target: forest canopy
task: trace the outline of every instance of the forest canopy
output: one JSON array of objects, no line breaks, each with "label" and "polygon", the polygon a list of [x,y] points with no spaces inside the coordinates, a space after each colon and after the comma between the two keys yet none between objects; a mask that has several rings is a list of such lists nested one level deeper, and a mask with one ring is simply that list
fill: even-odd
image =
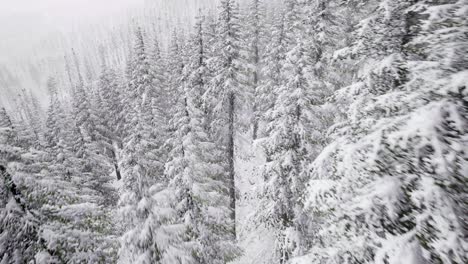
[{"label": "forest canopy", "polygon": [[23,88],[13,107],[0,107],[0,264],[54,263],[279,264],[341,264],[372,263],[387,264],[468,263],[468,54],[468,0],[284,0],[274,4],[260,0],[250,0],[241,4],[233,0],[220,0],[216,12],[199,11],[189,32],[175,26],[171,34],[157,34],[154,21],[133,24],[109,45],[88,43],[99,51],[99,58],[91,58],[72,48],[64,57],[63,74],[49,72],[46,83],[48,103],[45,110],[35,94]]}]

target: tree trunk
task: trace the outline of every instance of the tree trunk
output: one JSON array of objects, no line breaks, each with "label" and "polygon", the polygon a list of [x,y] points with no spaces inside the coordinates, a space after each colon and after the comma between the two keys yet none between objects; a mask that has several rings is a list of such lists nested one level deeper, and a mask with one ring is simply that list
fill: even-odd
[{"label": "tree trunk", "polygon": [[254,65],[255,69],[253,75],[254,100],[253,107],[254,118],[253,129],[253,140],[256,140],[258,136],[258,130],[260,117],[257,111],[258,111],[258,107],[257,102],[258,102],[257,98],[258,94],[257,92],[258,86],[258,68],[259,60],[258,39],[258,34],[259,34],[258,30],[256,31],[257,37],[256,35],[257,38],[254,50]]},{"label": "tree trunk", "polygon": [[26,211],[26,206],[16,186],[11,177],[6,170],[6,168],[1,165],[0,166],[0,174],[5,180],[5,186],[7,189],[12,195],[16,203],[20,206],[23,211]]},{"label": "tree trunk", "polygon": [[117,152],[116,148],[117,144],[117,142],[113,142],[114,149],[112,149],[110,150],[113,163],[114,167],[115,173],[117,180],[121,180],[121,174],[120,169],[118,165]]},{"label": "tree trunk", "polygon": [[236,204],[235,183],[235,179],[234,156],[234,138],[235,134],[234,127],[235,101],[235,97],[234,92],[230,92],[229,99],[229,106],[228,110],[229,120],[228,148],[229,173],[229,193],[230,197],[231,217],[234,224],[233,229],[235,239],[236,237]]},{"label": "tree trunk", "polygon": [[120,170],[116,161],[114,161],[115,172],[116,174],[117,180],[121,180],[121,175]]}]

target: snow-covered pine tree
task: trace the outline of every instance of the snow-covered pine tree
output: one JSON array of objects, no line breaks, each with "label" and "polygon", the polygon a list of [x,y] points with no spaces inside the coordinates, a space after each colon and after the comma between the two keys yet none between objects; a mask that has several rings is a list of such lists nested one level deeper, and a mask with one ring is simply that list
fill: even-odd
[{"label": "snow-covered pine tree", "polygon": [[[184,45],[178,30],[174,29],[172,32],[169,45],[169,49],[166,62],[167,86],[167,97],[166,104],[174,105],[178,105],[182,102],[184,97],[183,88],[183,72],[186,65],[186,54]],[[178,119],[173,117],[176,115],[180,113],[177,107],[174,107],[174,111],[169,117],[169,133],[174,133],[177,129],[177,124],[172,122]],[[174,146],[169,144],[166,146],[171,150]],[[166,143],[170,143],[169,139]]]},{"label": "snow-covered pine tree", "polygon": [[210,136],[204,109],[203,96],[208,84],[207,74],[203,17],[199,16],[197,21],[194,35],[189,44],[188,55],[189,59],[188,64],[184,71],[184,89],[179,106],[178,120],[179,127],[175,134],[180,144],[173,148],[171,161],[166,165],[166,171],[171,180],[170,188],[174,191],[178,218],[176,222],[182,224],[182,234],[176,234],[179,238],[175,247],[176,251],[170,253],[182,263],[225,263],[231,261],[239,254],[239,250],[234,243],[234,224],[231,215],[229,188],[227,186],[225,166],[222,156],[223,151]]},{"label": "snow-covered pine tree", "polygon": [[41,122],[41,114],[42,114],[38,108],[36,108],[37,104],[35,106],[34,99],[26,90],[27,89],[22,88],[19,92],[18,97],[14,100],[16,104],[15,109],[18,109],[15,112],[15,118],[12,119],[17,132],[17,145],[25,148],[34,147],[38,148],[41,143],[42,138],[41,131],[42,133]]},{"label": "snow-covered pine tree", "polygon": [[[15,130],[12,125],[3,108],[0,112],[0,180],[1,184],[0,193],[1,200],[0,219],[0,249],[1,263],[52,263],[50,256],[59,254],[52,248],[50,248],[46,241],[41,235],[41,229],[45,219],[44,212],[40,210],[44,202],[48,197],[41,192],[42,180],[38,175],[38,171],[42,168],[39,161],[44,160],[44,155],[31,149],[27,152],[16,144],[18,144]],[[62,263],[65,260],[58,258]]]},{"label": "snow-covered pine tree", "polygon": [[[176,38],[172,40],[171,49],[169,56],[174,64],[168,65],[167,56],[161,49],[161,44],[156,36],[151,47],[150,46],[149,58],[153,81],[154,81],[153,85],[152,100],[153,113],[155,116],[155,121],[159,122],[159,124],[161,133],[167,133],[168,128],[167,125],[173,113],[172,108],[174,102],[177,97],[174,80],[169,77],[174,77],[179,78],[180,75],[175,74],[173,75],[174,70],[180,71],[183,63],[178,56],[179,52]],[[165,140],[165,138],[161,138],[161,140]]]},{"label": "snow-covered pine tree", "polygon": [[[17,187],[13,180],[11,175],[4,166],[5,161],[2,156],[0,159],[0,243],[0,263],[4,264],[17,263],[26,263],[34,260],[36,253],[39,247],[37,241],[37,231],[38,223],[36,218],[24,207],[24,199],[17,189]],[[4,144],[0,148],[2,155],[5,155]]]},{"label": "snow-covered pine tree", "polygon": [[[101,122],[108,119],[102,112],[103,101],[100,95],[100,87],[91,86],[88,92],[90,96],[89,101],[90,109],[88,109],[90,126],[92,130],[86,133],[86,155],[83,160],[87,167],[83,172],[90,178],[86,180],[86,184],[98,193],[100,197],[99,203],[103,206],[102,210],[109,213],[114,210],[118,199],[116,191],[113,185],[114,179],[118,178],[110,174],[113,170],[118,177],[119,169],[117,165],[117,159],[116,154],[117,150],[116,145],[119,143],[113,144],[114,141],[118,142],[117,136],[105,129]],[[89,171],[86,170],[89,166]]]},{"label": "snow-covered pine tree", "polygon": [[[100,145],[103,142],[99,140],[102,135],[98,129],[100,113],[98,105],[102,102],[100,97],[98,88],[95,88],[92,83],[84,83],[77,65],[78,74],[79,78],[74,90],[72,101],[73,109],[72,108],[73,120],[71,125],[72,129],[67,134],[72,135],[73,139],[74,165],[78,173],[82,175],[82,180],[81,184],[100,194],[100,199],[97,203],[109,205],[115,203],[115,199],[112,198],[115,194],[111,184],[113,179],[110,175],[110,171],[113,167],[110,162],[106,164],[106,154]],[[106,214],[106,210],[103,210],[102,214]],[[78,64],[77,58],[75,63]]]},{"label": "snow-covered pine tree", "polygon": [[28,95],[31,106],[30,114],[31,112],[30,125],[34,133],[36,140],[36,145],[34,145],[35,148],[39,148],[44,145],[44,126],[43,128],[44,122],[44,112],[36,94],[35,96],[31,90]]},{"label": "snow-covered pine tree", "polygon": [[123,118],[125,126],[124,129],[124,139],[131,136],[136,126],[138,114],[137,109],[138,105],[142,102],[141,98],[148,86],[152,85],[152,80],[149,79],[149,72],[150,68],[149,63],[145,49],[145,45],[143,37],[143,31],[139,26],[135,31],[135,43],[128,60],[126,64],[126,85],[121,99],[123,107]]},{"label": "snow-covered pine tree", "polygon": [[[143,102],[142,106],[138,109],[137,125],[134,131],[125,144],[122,159],[123,192],[120,198],[120,202],[122,221],[124,224],[125,233],[121,239],[121,247],[119,255],[119,263],[159,263],[163,256],[165,243],[161,245],[157,242],[164,241],[158,235],[158,229],[164,216],[164,210],[158,210],[157,202],[162,202],[154,199],[153,195],[165,188],[165,182],[161,171],[162,165],[154,151],[161,147],[157,145],[152,137],[151,116],[151,106]],[[146,107],[146,111],[141,109]]]},{"label": "snow-covered pine tree", "polygon": [[303,3],[303,9],[300,15],[305,27],[305,49],[311,61],[309,68],[311,75],[311,79],[322,86],[319,96],[323,102],[339,87],[343,87],[343,84],[349,84],[354,73],[348,69],[352,69],[352,62],[347,60],[335,60],[334,55],[335,50],[342,48],[347,45],[347,23],[353,23],[355,19],[359,18],[359,13],[351,14],[347,13],[350,8],[344,8],[342,4],[338,1],[320,0],[316,1],[308,0]]},{"label": "snow-covered pine tree", "polygon": [[164,83],[166,78],[166,72],[164,68],[166,66],[165,63],[165,58],[162,50],[161,49],[161,45],[160,41],[156,36],[153,41],[153,44],[150,50],[149,58],[151,62],[152,70],[156,80],[156,85],[161,87]]},{"label": "snow-covered pine tree", "polygon": [[54,151],[58,144],[61,131],[58,118],[59,118],[63,111],[61,108],[60,102],[58,97],[57,84],[54,78],[50,77],[47,82],[47,86],[49,95],[49,103],[47,111],[47,116],[45,124],[45,147],[50,154]]},{"label": "snow-covered pine tree", "polygon": [[284,10],[274,12],[274,18],[271,27],[271,35],[269,43],[266,45],[263,65],[261,73],[263,77],[261,80],[255,96],[256,109],[255,114],[258,120],[259,131],[257,133],[260,138],[264,137],[266,133],[266,125],[269,121],[266,113],[274,107],[277,97],[276,93],[280,85],[283,81],[281,72],[287,51],[286,45],[284,25]]},{"label": "snow-covered pine tree", "polygon": [[13,128],[13,124],[5,108],[1,106],[0,111],[0,125],[2,129],[1,131],[2,133],[1,141],[5,146],[6,149],[6,144],[9,143],[9,145],[13,145],[13,143],[16,139],[16,137],[15,132]]},{"label": "snow-covered pine tree", "polygon": [[59,170],[63,177],[68,177],[74,170],[76,173],[76,169],[72,164],[74,160],[73,147],[72,135],[69,134],[72,129],[71,119],[67,119],[68,115],[59,98],[57,83],[53,77],[50,77],[47,82],[47,86],[49,94],[49,102],[45,125],[45,144],[44,151],[48,153],[49,157],[47,167],[51,170]]},{"label": "snow-covered pine tree", "polygon": [[[179,41],[174,32],[171,46],[171,50],[168,56],[161,51],[160,43],[156,37],[149,55],[151,77],[152,81],[152,88],[148,90],[147,97],[148,112],[147,117],[152,127],[151,136],[153,143],[156,147],[155,151],[153,155],[159,159],[158,174],[163,175],[164,171],[164,165],[166,161],[170,147],[166,144],[171,132],[170,120],[175,111],[173,107],[176,101],[179,96],[178,91],[180,83],[180,73],[185,64],[179,48]],[[168,61],[170,57],[170,66]]]},{"label": "snow-covered pine tree", "polygon": [[19,191],[10,171],[7,171],[7,165],[13,160],[18,158],[23,151],[15,145],[17,138],[10,118],[5,109],[1,106],[0,111],[0,263],[4,264],[17,263],[24,263],[34,260],[35,255],[38,250],[36,241],[37,237],[37,219],[26,210],[24,198]]},{"label": "snow-covered pine tree", "polygon": [[18,134],[19,144],[24,148],[31,147],[38,148],[44,143],[42,134],[43,130],[42,123],[43,125],[43,115],[42,110],[36,97],[31,91],[27,92],[26,89],[22,88],[19,93],[19,97],[17,100],[17,114],[21,118],[17,118],[15,126],[17,130]]},{"label": "snow-covered pine tree", "polygon": [[[45,155],[30,148],[27,153],[23,148],[17,146],[17,141],[14,130],[4,111],[0,111],[0,207],[0,263],[10,264],[17,263],[62,263],[66,261],[60,257],[60,253],[50,246],[41,234],[41,230],[46,220],[46,218],[43,210],[41,210],[45,200],[50,198],[42,192],[43,181],[38,174],[39,170],[42,168],[41,163]],[[55,261],[52,260],[52,256],[55,256]],[[48,185],[51,182],[46,181]]]},{"label": "snow-covered pine tree", "polygon": [[240,61],[239,32],[240,28],[238,18],[238,11],[237,6],[234,0],[221,0],[216,39],[214,44],[217,51],[214,58],[210,58],[209,67],[213,72],[214,76],[205,95],[207,107],[212,113],[210,120],[212,132],[217,137],[215,137],[224,148],[227,165],[226,169],[230,196],[231,216],[235,224],[236,201],[235,170],[234,166],[235,156],[236,117],[238,110],[242,108],[246,98],[241,97],[245,95],[240,80]]},{"label": "snow-covered pine tree", "polygon": [[258,109],[261,99],[259,95],[259,86],[261,82],[261,71],[263,63],[264,52],[266,44],[266,34],[265,30],[266,18],[266,10],[264,4],[261,0],[252,0],[247,7],[247,13],[245,16],[246,21],[242,38],[243,43],[242,44],[245,49],[245,58],[246,66],[245,64],[247,78],[246,79],[246,87],[253,96],[252,109],[253,114],[252,127],[252,136],[254,140],[257,139],[259,122],[262,114],[262,111]]},{"label": "snow-covered pine tree", "polygon": [[116,71],[112,69],[103,61],[101,68],[101,74],[99,78],[98,87],[100,103],[95,105],[97,116],[98,114],[97,139],[99,144],[104,154],[108,157],[109,162],[113,167],[117,181],[121,179],[121,174],[118,162],[118,157],[119,151],[122,146],[122,141],[124,125],[122,115],[123,115],[122,111],[123,107],[120,100],[122,95],[122,83]]},{"label": "snow-covered pine tree", "polygon": [[[285,264],[292,256],[293,252],[303,246],[300,236],[302,227],[299,218],[300,206],[300,199],[307,177],[307,165],[313,157],[315,149],[311,149],[314,140],[320,132],[315,126],[317,117],[312,107],[317,104],[317,98],[313,93],[322,87],[316,87],[308,82],[306,68],[308,64],[303,42],[298,38],[294,47],[287,53],[285,62],[282,70],[285,79],[276,92],[278,96],[274,107],[267,112],[269,122],[267,126],[267,137],[261,140],[269,160],[264,169],[265,184],[263,198],[261,204],[261,220],[275,230],[277,238],[276,245],[277,249],[276,262]],[[292,27],[287,30],[294,30]]]},{"label": "snow-covered pine tree", "polygon": [[[87,153],[86,152],[86,145],[91,139],[88,131],[92,131],[94,123],[90,122],[90,107],[91,107],[88,94],[85,88],[85,84],[82,79],[80,73],[78,73],[79,77],[79,81],[74,87],[74,93],[72,99],[72,111],[71,111],[73,123],[70,125],[73,130],[71,131],[73,136],[73,150],[77,158],[85,158]],[[90,170],[89,166],[86,170]]]},{"label": "snow-covered pine tree", "polygon": [[[193,253],[196,248],[196,243],[194,243],[192,234],[190,236],[190,225],[185,223],[184,215],[186,214],[190,193],[185,187],[184,177],[187,164],[186,150],[184,140],[189,130],[189,117],[187,109],[187,98],[184,85],[180,85],[174,93],[178,95],[174,103],[173,108],[174,113],[169,123],[171,133],[166,143],[170,150],[168,154],[168,160],[165,165],[165,172],[164,176],[168,179],[169,183],[165,197],[172,209],[168,215],[168,221],[163,223],[163,230],[167,230],[167,236],[171,238],[167,240],[166,253],[163,258],[163,263],[196,263]],[[178,79],[183,83],[188,69],[182,69],[184,74]],[[160,193],[164,196],[164,191]]]},{"label": "snow-covered pine tree", "polygon": [[461,203],[463,195],[459,196],[467,186],[460,181],[461,172],[467,169],[466,154],[460,149],[466,149],[467,120],[466,115],[466,64],[454,63],[460,56],[447,56],[445,61],[440,61],[440,54],[462,54],[466,48],[466,36],[463,37],[462,17],[466,16],[466,2],[458,1],[442,4],[430,2],[387,1],[383,0],[371,3],[369,16],[358,26],[355,44],[347,51],[361,61],[360,82],[339,91],[335,97],[350,97],[354,99],[348,111],[348,120],[333,129],[334,140],[313,164],[313,177],[309,185],[308,209],[320,225],[311,253],[294,263],[399,263],[403,260],[408,263],[464,263],[467,259],[462,215],[466,210],[466,204]]},{"label": "snow-covered pine tree", "polygon": [[124,97],[124,108],[128,122],[132,123],[133,127],[127,127],[127,135],[124,142],[124,147],[122,155],[122,166],[123,188],[119,203],[121,216],[125,232],[121,239],[121,248],[119,254],[119,263],[160,263],[164,255],[164,246],[168,244],[160,234],[159,229],[165,218],[165,212],[170,212],[170,209],[165,207],[165,202],[154,198],[159,195],[160,191],[164,191],[166,185],[163,175],[165,158],[166,154],[162,150],[164,142],[155,135],[162,132],[157,130],[164,126],[159,125],[162,121],[157,119],[161,114],[154,115],[154,109],[159,110],[161,105],[154,105],[155,100],[160,102],[156,96],[160,96],[153,86],[155,82],[150,67],[145,50],[145,45],[141,29],[136,30],[136,40],[132,59],[127,70],[128,88]]}]

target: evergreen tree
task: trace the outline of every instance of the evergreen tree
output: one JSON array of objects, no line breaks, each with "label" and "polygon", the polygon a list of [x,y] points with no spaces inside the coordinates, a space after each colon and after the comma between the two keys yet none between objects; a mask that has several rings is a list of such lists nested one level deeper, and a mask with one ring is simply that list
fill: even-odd
[{"label": "evergreen tree", "polygon": [[49,78],[47,85],[48,90],[49,94],[49,105],[47,110],[46,129],[46,146],[51,152],[53,148],[57,146],[59,139],[60,128],[58,125],[58,121],[57,119],[62,111],[60,108],[60,102],[58,98],[58,93],[55,79]]},{"label": "evergreen tree", "polygon": [[124,138],[131,136],[137,124],[138,116],[137,108],[139,108],[142,102],[142,97],[146,90],[151,90],[153,79],[150,75],[150,67],[148,58],[145,49],[145,45],[143,37],[143,33],[141,28],[137,28],[135,32],[135,45],[129,60],[127,61],[126,74],[127,83],[125,91],[122,95],[122,100],[124,117]]},{"label": "evergreen tree", "polygon": [[320,127],[316,127],[320,120],[319,110],[313,106],[318,105],[317,98],[313,93],[319,87],[310,84],[306,78],[306,68],[308,63],[303,44],[298,38],[297,45],[287,55],[283,70],[286,80],[277,90],[278,97],[274,107],[267,112],[270,122],[267,127],[268,137],[262,140],[269,162],[265,165],[264,175],[266,184],[264,190],[264,200],[261,205],[263,221],[277,230],[277,257],[278,263],[287,263],[292,253],[300,247],[302,242],[297,240],[298,235],[303,231],[299,218],[299,214],[301,206],[300,197],[304,190],[304,186],[307,178],[307,165],[315,155],[318,145],[312,145],[320,135]]},{"label": "evergreen tree", "polygon": [[212,109],[211,126],[213,132],[225,149],[227,164],[227,174],[230,197],[231,216],[235,224],[236,201],[235,172],[234,166],[235,158],[236,114],[241,107],[244,93],[242,92],[240,78],[239,31],[238,10],[233,0],[221,0],[219,19],[219,26],[217,30],[217,35],[216,48],[219,52],[211,61],[209,67],[213,69],[214,75],[209,88],[206,93],[208,108]]},{"label": "evergreen tree", "polygon": [[[104,150],[98,145],[103,142],[99,140],[101,134],[98,128],[99,124],[97,108],[96,102],[100,100],[98,91],[90,84],[85,84],[80,77],[78,82],[74,90],[75,92],[72,99],[73,111],[73,120],[71,123],[71,129],[68,134],[72,134],[74,161],[73,162],[77,172],[82,173],[85,179],[82,183],[92,190],[102,194],[103,199],[108,201],[116,200],[111,198],[114,191],[111,185],[112,178],[108,175],[111,168],[110,164],[105,163],[106,158]],[[78,72],[78,77],[82,74]]]},{"label": "evergreen tree", "polygon": [[115,175],[117,180],[121,180],[121,174],[118,162],[118,158],[119,150],[122,146],[122,140],[124,127],[122,111],[123,107],[120,100],[122,95],[122,88],[121,81],[116,71],[110,68],[104,63],[103,63],[98,85],[98,93],[95,98],[99,98],[100,102],[95,104],[94,106],[98,120],[97,133],[98,131],[97,140],[103,152],[108,158],[109,163],[114,167]]},{"label": "evergreen tree", "polygon": [[166,133],[168,121],[174,112],[171,112],[174,100],[178,96],[175,92],[174,83],[172,83],[172,77],[181,76],[171,71],[177,68],[177,71],[180,71],[182,61],[179,61],[178,52],[178,47],[176,41],[178,40],[173,40],[172,46],[170,54],[171,62],[175,61],[175,65],[169,65],[166,56],[161,49],[159,40],[156,38],[151,49],[150,50],[149,59],[151,66],[152,75],[154,79],[153,87],[154,87],[152,95],[153,100],[152,104],[153,112],[158,120],[159,125],[166,125],[160,128],[161,132]]},{"label": "evergreen tree", "polygon": [[[418,36],[429,39],[440,33],[445,34],[450,24],[431,24],[442,18],[440,14],[432,16],[440,10],[446,10],[446,5],[425,5],[420,14],[430,14],[424,19],[424,15],[414,16],[414,10],[419,10],[420,5],[406,1],[378,1],[377,9],[364,20],[357,31],[355,43],[349,51],[362,60],[361,81],[338,92],[336,97],[350,97],[354,99],[350,106],[346,123],[335,126],[333,141],[314,163],[312,180],[309,185],[308,207],[321,226],[316,235],[315,245],[308,256],[303,258],[304,262],[349,263],[400,263],[404,259],[409,262],[456,263],[466,263],[465,243],[462,237],[463,225],[459,216],[466,207],[455,194],[467,186],[459,181],[460,169],[466,167],[465,154],[460,152],[466,132],[466,103],[461,86],[453,78],[460,80],[458,74],[465,69],[448,64],[447,68],[431,63],[431,51],[438,46],[437,54],[442,54],[457,46],[458,38],[444,38],[447,42],[439,47],[440,39],[423,43]],[[449,82],[431,80],[431,74],[440,80],[443,67],[448,70],[446,77]],[[416,51],[421,51],[424,55],[415,65],[409,60],[419,58]],[[452,12],[462,7],[454,2]],[[429,31],[421,30],[421,26],[432,29]],[[458,158],[447,159],[441,156]]]},{"label": "evergreen tree", "polygon": [[286,46],[284,23],[284,12],[275,12],[275,18],[271,27],[271,36],[269,44],[265,48],[264,66],[262,69],[261,75],[265,77],[260,82],[255,98],[256,104],[256,114],[260,127],[260,137],[265,137],[265,125],[271,120],[268,120],[267,112],[274,107],[277,96],[276,91],[277,93],[278,88],[283,81],[281,72],[287,51]]},{"label": "evergreen tree", "polygon": [[0,123],[2,130],[1,129],[2,135],[1,133],[2,144],[10,143],[14,141],[16,137],[12,122],[9,116],[4,107],[0,107]]},{"label": "evergreen tree", "polygon": [[233,244],[234,224],[231,215],[229,190],[227,184],[223,161],[220,157],[223,152],[210,137],[203,103],[203,94],[208,83],[206,78],[207,74],[203,18],[199,17],[196,26],[196,31],[189,45],[189,62],[184,72],[184,95],[179,108],[179,128],[175,134],[180,144],[171,152],[172,158],[166,167],[167,173],[171,178],[170,188],[174,189],[176,205],[179,217],[176,222],[183,225],[183,231],[179,236],[179,242],[175,248],[180,249],[172,253],[180,259],[181,263],[225,263],[234,259],[239,253],[238,248]]},{"label": "evergreen tree", "polygon": [[259,121],[263,112],[258,109],[261,99],[259,95],[259,87],[261,80],[261,72],[263,56],[263,52],[266,44],[265,33],[265,9],[262,2],[259,0],[252,0],[248,7],[249,11],[246,17],[247,23],[245,27],[246,34],[244,38],[246,50],[246,61],[248,65],[248,70],[247,85],[254,96],[252,110],[254,114],[252,129],[253,129],[252,134],[254,140],[258,137],[258,131]]},{"label": "evergreen tree", "polygon": [[[165,186],[163,176],[165,158],[166,154],[163,149],[165,131],[158,131],[162,126],[158,125],[165,121],[156,119],[162,116],[159,111],[155,116],[154,109],[158,110],[162,108],[158,103],[160,98],[156,97],[154,86],[155,78],[151,74],[142,32],[139,28],[136,33],[136,42],[133,59],[128,68],[128,87],[124,99],[124,110],[127,114],[127,124],[131,123],[134,127],[128,127],[123,149],[122,162],[123,191],[119,204],[125,232],[121,239],[121,248],[119,254],[119,263],[160,263],[164,253],[164,247],[163,238],[158,237],[158,229],[164,218],[163,209],[157,210],[159,204],[164,201],[155,200],[153,196],[157,194]],[[163,135],[162,139],[156,135]]]},{"label": "evergreen tree", "polygon": [[41,125],[42,121],[41,118],[42,114],[39,108],[37,100],[31,95],[33,94],[26,92],[25,88],[21,88],[19,96],[17,102],[17,116],[14,120],[18,138],[17,144],[24,148],[35,147],[35,148],[39,147],[42,142],[42,137],[41,133],[42,129]]}]

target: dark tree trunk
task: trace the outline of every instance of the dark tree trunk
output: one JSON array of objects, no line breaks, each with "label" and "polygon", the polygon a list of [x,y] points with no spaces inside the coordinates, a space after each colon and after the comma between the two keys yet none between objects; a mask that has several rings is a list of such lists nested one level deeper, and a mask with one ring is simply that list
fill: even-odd
[{"label": "dark tree trunk", "polygon": [[1,177],[5,179],[5,184],[8,191],[12,194],[14,199],[18,205],[20,205],[21,208],[24,212],[27,209],[25,203],[21,198],[21,196],[18,190],[16,185],[13,181],[9,173],[6,172],[6,168],[1,165],[0,166],[0,173]]},{"label": "dark tree trunk", "polygon": [[234,129],[235,97],[234,92],[230,92],[229,99],[229,106],[228,110],[229,120],[228,151],[229,173],[229,193],[230,197],[231,217],[234,223],[234,237],[236,237],[236,204],[235,183],[235,179],[234,156],[234,139],[235,133]]},{"label": "dark tree trunk", "polygon": [[256,140],[258,136],[258,128],[259,124],[258,124],[260,117],[257,112],[258,110],[257,102],[256,97],[258,96],[257,92],[259,79],[258,72],[259,57],[259,53],[258,42],[259,42],[258,37],[259,33],[257,28],[255,33],[256,35],[256,41],[254,49],[254,65],[255,69],[253,75],[253,81],[254,97],[255,97],[253,105],[254,118],[253,129],[253,139]]},{"label": "dark tree trunk", "polygon": [[121,176],[120,167],[119,169],[118,162],[116,152],[116,150],[111,149],[111,155],[113,162],[115,173],[117,180],[121,180],[122,177]]},{"label": "dark tree trunk", "polygon": [[121,180],[121,175],[120,170],[117,163],[115,162],[114,164],[116,176],[117,178],[117,180]]}]

